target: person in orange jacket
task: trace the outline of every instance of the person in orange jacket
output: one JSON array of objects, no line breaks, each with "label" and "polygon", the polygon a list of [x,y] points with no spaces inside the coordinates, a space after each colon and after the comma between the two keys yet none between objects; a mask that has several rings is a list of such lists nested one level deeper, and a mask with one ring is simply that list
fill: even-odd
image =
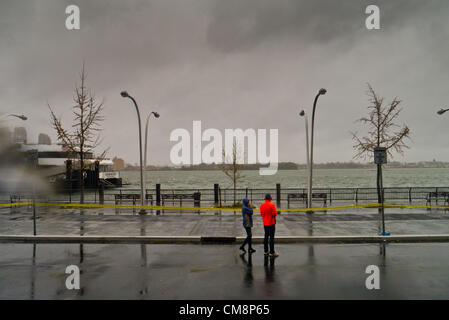
[{"label": "person in orange jacket", "polygon": [[[260,213],[262,217],[264,226],[264,249],[265,255],[268,255],[272,257],[277,257],[278,255],[274,250],[274,244],[275,228],[277,212],[274,203],[271,202],[272,198],[270,194],[266,194],[264,203],[260,205]],[[268,251],[268,243],[269,245],[270,251]]]}]

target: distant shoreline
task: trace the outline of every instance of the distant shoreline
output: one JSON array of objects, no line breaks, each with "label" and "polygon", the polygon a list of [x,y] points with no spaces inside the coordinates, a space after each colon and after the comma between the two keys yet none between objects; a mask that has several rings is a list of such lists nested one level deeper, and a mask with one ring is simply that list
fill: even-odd
[{"label": "distant shoreline", "polygon": [[[449,162],[444,162],[431,161],[427,162],[407,163],[393,162],[383,165],[385,169],[412,169],[449,168]],[[196,165],[180,167],[160,166],[147,166],[146,171],[221,171],[220,165],[212,164],[199,164],[201,165]],[[350,163],[322,163],[314,164],[314,169],[370,169],[376,169],[376,165],[372,163],[366,163],[368,164],[348,162]],[[307,168],[307,165],[303,164],[297,164],[290,162],[283,162],[278,164],[278,170],[286,171],[289,170],[303,170]],[[241,170],[258,170],[262,167],[266,167],[266,165],[258,164],[253,164],[249,165],[242,165]],[[134,171],[141,170],[139,166],[128,165],[126,168],[116,171]]]}]

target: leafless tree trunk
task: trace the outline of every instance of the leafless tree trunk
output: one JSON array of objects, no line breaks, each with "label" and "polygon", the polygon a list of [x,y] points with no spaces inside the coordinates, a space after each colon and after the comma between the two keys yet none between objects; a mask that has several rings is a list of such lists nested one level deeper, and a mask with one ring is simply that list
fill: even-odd
[{"label": "leafless tree trunk", "polygon": [[231,179],[233,183],[233,205],[237,204],[236,203],[236,188],[237,182],[243,178],[243,176],[240,171],[241,171],[242,165],[238,163],[239,155],[240,157],[240,152],[239,147],[235,139],[233,142],[232,153],[230,161],[225,160],[229,160],[229,156],[225,154],[225,150],[223,150],[223,164],[220,166],[225,175]]},{"label": "leafless tree trunk", "polygon": [[[410,137],[410,130],[406,125],[400,126],[396,123],[397,118],[402,110],[399,106],[402,101],[395,97],[390,103],[384,105],[384,98],[380,97],[368,83],[368,93],[370,105],[368,107],[368,116],[360,118],[358,121],[368,128],[368,132],[366,136],[360,138],[357,133],[351,132],[352,136],[355,143],[353,147],[356,152],[355,158],[365,158],[373,156],[375,147],[385,147],[388,155],[392,157],[393,151],[403,155],[404,149],[409,148],[404,140]],[[382,191],[380,187],[382,166],[377,164],[377,180],[378,202],[381,203],[382,197]]]},{"label": "leafless tree trunk", "polygon": [[[100,125],[104,118],[101,113],[103,109],[103,102],[98,103],[94,95],[86,86],[86,76],[84,64],[80,76],[80,84],[75,87],[75,91],[74,100],[75,104],[73,107],[73,123],[70,130],[65,129],[62,123],[61,118],[56,116],[49,104],[52,124],[57,133],[57,139],[64,144],[72,155],[77,155],[79,159],[80,175],[80,203],[84,203],[84,184],[85,154],[92,151],[99,145],[101,141],[99,133],[100,129]],[[100,158],[104,157],[105,152],[103,152]]]}]

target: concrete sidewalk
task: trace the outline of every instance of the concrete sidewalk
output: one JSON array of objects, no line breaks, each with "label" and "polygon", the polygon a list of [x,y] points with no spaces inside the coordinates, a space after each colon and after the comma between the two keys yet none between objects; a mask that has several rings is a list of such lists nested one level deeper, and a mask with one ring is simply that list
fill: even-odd
[{"label": "concrete sidewalk", "polygon": [[[240,212],[200,212],[202,213],[173,211],[161,212],[158,216],[156,210],[145,215],[139,215],[131,209],[122,209],[118,211],[110,208],[96,209],[63,209],[56,207],[39,207],[37,214],[37,235],[70,236],[146,236],[168,238],[177,238],[190,237],[194,243],[202,238],[220,237],[242,239],[245,235]],[[344,239],[351,237],[368,238],[375,243],[382,240],[376,237],[380,234],[380,218],[376,208],[359,208],[336,211],[309,213],[297,212],[283,213],[277,216],[276,236],[279,240],[284,239],[295,239],[300,243],[308,240],[318,242],[322,239],[333,237]],[[390,241],[395,236],[423,236],[423,241],[426,236],[440,236],[439,240],[434,237],[435,241],[446,241],[441,238],[449,233],[449,214],[444,210],[408,209],[386,209],[386,231],[391,233]],[[33,230],[32,207],[21,207],[17,208],[0,208],[0,235],[31,235]],[[256,242],[261,240],[263,236],[263,227],[261,218],[256,212],[253,218],[254,222],[253,235]]]},{"label": "concrete sidewalk", "polygon": [[[83,210],[52,208],[38,208],[37,237],[33,236],[32,208],[23,208],[0,210],[0,299],[249,299],[447,299],[449,255],[449,215],[444,211],[432,210],[388,209],[386,216],[386,226],[391,236],[379,237],[379,217],[376,209],[362,209],[310,214],[302,213],[283,213],[277,218],[276,251],[281,255],[276,259],[263,256],[261,217],[255,214],[253,231],[256,253],[252,255],[241,255],[238,246],[245,236],[240,213],[224,213],[164,212],[157,216],[155,211],[141,216],[131,210]],[[81,290],[68,290],[65,286],[67,265],[77,265],[81,271]],[[381,290],[369,290],[364,286],[367,276],[366,269],[371,264],[380,268]],[[220,238],[230,245],[217,245]]]}]

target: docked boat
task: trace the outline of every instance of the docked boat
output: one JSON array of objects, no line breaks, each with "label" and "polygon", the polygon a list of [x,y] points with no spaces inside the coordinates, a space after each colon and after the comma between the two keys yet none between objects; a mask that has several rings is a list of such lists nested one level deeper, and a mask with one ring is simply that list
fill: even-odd
[{"label": "docked boat", "polygon": [[[27,153],[28,157],[33,161],[35,166],[39,169],[40,174],[48,178],[50,182],[56,182],[61,180],[65,180],[66,184],[76,185],[78,179],[77,168],[79,168],[79,158],[77,154],[70,153],[67,147],[61,144],[20,144],[20,151]],[[107,158],[99,159],[94,156],[92,152],[84,152],[85,174],[85,187],[97,187],[102,185],[105,187],[118,187],[122,186],[122,180],[118,171],[112,171],[113,161]]]}]

